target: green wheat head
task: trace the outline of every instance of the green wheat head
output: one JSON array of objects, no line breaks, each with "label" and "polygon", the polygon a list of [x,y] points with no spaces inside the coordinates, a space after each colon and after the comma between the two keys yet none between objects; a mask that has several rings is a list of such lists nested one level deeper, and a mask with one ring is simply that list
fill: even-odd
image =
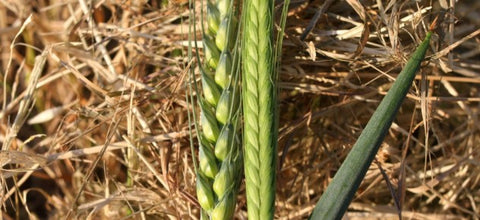
[{"label": "green wheat head", "polygon": [[273,30],[273,1],[257,0],[245,0],[243,11],[244,26],[242,55],[243,65],[243,101],[244,123],[244,157],[247,200],[248,218],[252,220],[264,220],[273,219],[274,214],[275,186],[276,152],[277,131],[276,124],[276,84]]},{"label": "green wheat head", "polygon": [[215,2],[207,1],[207,8],[206,19],[207,27],[204,31],[203,40],[204,56],[203,65],[198,66],[201,72],[202,94],[199,102],[201,111],[200,116],[201,129],[198,133],[199,145],[199,167],[197,171],[197,197],[202,209],[202,218],[208,217],[213,220],[232,219],[234,213],[238,188],[241,181],[242,161],[241,139],[239,135],[239,119],[240,91],[238,87],[238,59],[236,42],[238,22],[235,11],[235,3],[231,0],[219,0]]}]

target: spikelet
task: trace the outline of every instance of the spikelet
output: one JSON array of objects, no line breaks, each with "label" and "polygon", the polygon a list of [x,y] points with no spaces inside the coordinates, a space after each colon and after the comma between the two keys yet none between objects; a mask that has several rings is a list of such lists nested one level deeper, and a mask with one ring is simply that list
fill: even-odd
[{"label": "spikelet", "polygon": [[213,39],[208,35],[204,35],[203,38],[204,49],[205,55],[206,63],[208,66],[209,67],[215,69],[217,66],[219,59],[220,55],[220,51],[217,47]]},{"label": "spikelet", "polygon": [[213,190],[217,196],[218,198],[222,198],[226,193],[230,191],[229,188],[232,187],[233,183],[235,182],[233,178],[234,178],[233,173],[233,162],[231,161],[226,161],[222,163],[222,166],[220,170],[215,177],[213,184]]},{"label": "spikelet", "polygon": [[200,173],[198,173],[197,176],[197,181],[196,188],[198,201],[200,205],[204,210],[209,211],[213,208],[215,204],[214,197],[211,184],[207,177],[206,177]]},{"label": "spikelet", "polygon": [[218,171],[218,168],[216,160],[214,151],[211,144],[203,137],[200,137],[199,161],[200,169],[207,177],[213,178],[217,175]]},{"label": "spikelet", "polygon": [[206,139],[212,143],[215,143],[218,137],[220,131],[215,117],[210,108],[204,106],[202,109],[200,116],[200,123],[202,127],[202,132]]},{"label": "spikelet", "polygon": [[231,145],[234,144],[239,144],[237,140],[235,139],[234,138],[235,132],[234,128],[232,124],[228,124],[224,125],[220,133],[215,146],[214,153],[217,158],[221,161],[224,161],[227,156],[228,153],[230,153]]},{"label": "spikelet", "polygon": [[219,87],[209,75],[203,71],[202,72],[202,84],[204,99],[210,104],[214,107],[216,106],[219,100],[221,93]]},{"label": "spikelet", "polygon": [[224,50],[221,54],[220,57],[215,74],[214,78],[216,83],[223,89],[225,89],[230,81],[231,80],[232,60],[230,52],[228,50]]},{"label": "spikelet", "polygon": [[217,31],[219,27],[220,19],[220,13],[218,9],[214,4],[209,1],[207,3],[207,18],[208,30],[210,35],[216,35]]},{"label": "spikelet", "polygon": [[222,20],[218,29],[215,40],[216,45],[220,51],[224,51],[226,49],[231,50],[234,45],[236,34],[235,29],[236,31],[237,21],[234,17],[227,16],[222,19]]},{"label": "spikelet", "polygon": [[229,191],[226,195],[222,197],[222,198],[217,204],[212,212],[210,220],[219,220],[232,219],[233,213],[235,209],[235,194],[231,191]]},{"label": "spikelet", "polygon": [[239,94],[238,92],[234,94],[234,92],[230,89],[225,89],[219,99],[215,115],[218,122],[222,124],[222,125],[226,124],[226,123],[231,115],[232,111],[236,111],[238,109],[239,101],[239,97],[238,99]]}]

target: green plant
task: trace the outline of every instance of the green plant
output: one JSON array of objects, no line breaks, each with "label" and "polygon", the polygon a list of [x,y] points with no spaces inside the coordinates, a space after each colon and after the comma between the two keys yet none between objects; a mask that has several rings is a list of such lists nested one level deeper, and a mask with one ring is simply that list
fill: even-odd
[{"label": "green plant", "polygon": [[197,171],[197,197],[202,209],[202,218],[209,216],[212,219],[231,219],[234,213],[235,205],[235,199],[241,179],[242,161],[241,141],[238,132],[240,99],[238,85],[238,56],[236,52],[237,21],[234,2],[230,0],[219,0],[214,3],[208,0],[206,17],[207,27],[204,31],[203,40],[204,57],[203,64],[199,66],[202,85],[202,95],[199,99],[200,111],[200,121],[201,129],[198,133],[199,145],[198,157],[199,163]]},{"label": "green plant", "polygon": [[276,148],[277,137],[276,118],[276,90],[275,86],[276,80],[275,71],[275,62],[273,38],[273,1],[257,0],[246,0],[244,4],[244,29],[242,54],[243,64],[243,101],[244,123],[244,159],[248,213],[248,218],[252,220],[259,219],[273,219],[274,210],[275,190]]},{"label": "green plant", "polygon": [[277,92],[277,71],[280,61],[284,30],[290,0],[284,1],[280,19],[279,29],[275,41],[273,36],[274,18],[274,1],[264,0],[245,0],[243,6],[242,67],[242,79],[244,127],[244,160],[248,215],[248,219],[273,219],[275,208],[275,187],[278,127]]},{"label": "green plant", "polygon": [[434,21],[423,42],[417,48],[399,75],[389,91],[376,110],[345,160],[317,204],[309,219],[319,219],[323,220],[334,219],[341,219],[365,175],[378,150],[378,149],[390,127],[395,116],[402,103],[402,102],[408,91],[426,53],[435,24]]}]

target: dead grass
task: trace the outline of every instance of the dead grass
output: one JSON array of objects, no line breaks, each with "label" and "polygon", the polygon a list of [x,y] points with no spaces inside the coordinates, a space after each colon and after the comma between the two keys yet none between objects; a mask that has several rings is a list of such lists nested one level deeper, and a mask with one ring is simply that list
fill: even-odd
[{"label": "dead grass", "polygon": [[[188,9],[186,1],[94,1],[77,0],[67,1],[17,1],[1,0],[0,5],[0,54],[2,110],[0,128],[2,176],[2,219],[198,219],[198,206],[195,196],[195,181],[189,137],[188,106],[185,100],[188,61],[187,57]],[[401,208],[405,219],[480,219],[479,130],[478,118],[480,79],[479,63],[480,3],[474,0],[466,1],[367,1],[335,1],[327,7],[304,41],[298,40],[324,1],[293,1],[288,17],[280,77],[280,107],[279,164],[276,217],[280,219],[306,219],[391,83],[435,16],[441,17],[440,26],[429,51],[429,57],[417,79],[347,214],[348,219],[398,219],[395,200]],[[244,188],[241,190],[236,215],[238,219],[246,219]]]}]

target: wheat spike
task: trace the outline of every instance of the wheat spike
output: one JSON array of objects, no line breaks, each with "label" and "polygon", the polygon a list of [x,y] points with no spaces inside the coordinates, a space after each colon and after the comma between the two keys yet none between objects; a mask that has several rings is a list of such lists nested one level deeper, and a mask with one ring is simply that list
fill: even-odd
[{"label": "wheat spike", "polygon": [[242,58],[243,60],[243,93],[244,133],[244,160],[246,184],[248,217],[251,220],[264,220],[273,219],[275,194],[275,168],[276,148],[275,111],[276,97],[273,55],[273,27],[272,23],[273,11],[273,1],[257,0],[247,0],[244,4],[244,29]]},{"label": "wheat spike", "polygon": [[207,1],[207,31],[204,35],[203,41],[205,58],[201,67],[201,75],[203,95],[200,102],[201,113],[200,118],[201,131],[199,133],[200,146],[199,153],[199,167],[197,177],[197,196],[203,211],[203,217],[207,216],[213,220],[232,219],[236,203],[235,199],[240,182],[243,158],[240,147],[241,143],[238,132],[238,124],[239,92],[235,68],[235,60],[234,51],[238,23],[233,10],[234,6],[232,0],[219,0],[215,3]]}]

